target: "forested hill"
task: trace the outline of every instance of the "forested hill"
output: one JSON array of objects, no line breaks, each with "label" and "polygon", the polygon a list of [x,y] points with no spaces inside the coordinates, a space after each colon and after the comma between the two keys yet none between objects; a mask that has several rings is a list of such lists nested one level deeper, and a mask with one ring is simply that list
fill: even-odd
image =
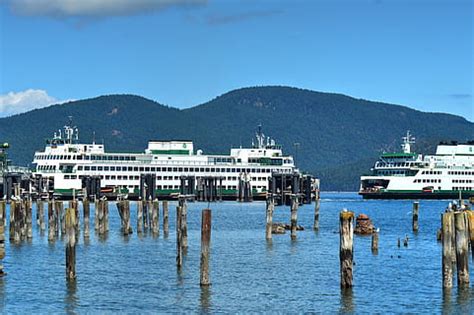
[{"label": "forested hill", "polygon": [[143,151],[149,139],[193,139],[196,148],[208,153],[228,153],[231,146],[249,146],[257,126],[261,124],[266,135],[276,139],[287,153],[295,155],[300,168],[321,177],[322,190],[357,190],[359,175],[368,171],[379,154],[383,151],[398,150],[401,138],[409,129],[417,138],[416,151],[432,154],[438,141],[464,141],[474,139],[474,124],[461,117],[448,114],[422,112],[402,106],[362,100],[339,94],[323,93],[294,88],[273,86],[247,88],[231,91],[204,104],[183,110],[168,107],[142,97],[130,95],[111,95],[56,105],[14,116],[0,119],[0,140],[11,142],[10,156],[16,164],[26,165],[31,162],[35,150],[43,149],[45,140],[66,123],[69,116],[73,116],[75,124],[79,127],[82,141],[91,141],[94,133],[97,142],[104,142],[108,151]]}]

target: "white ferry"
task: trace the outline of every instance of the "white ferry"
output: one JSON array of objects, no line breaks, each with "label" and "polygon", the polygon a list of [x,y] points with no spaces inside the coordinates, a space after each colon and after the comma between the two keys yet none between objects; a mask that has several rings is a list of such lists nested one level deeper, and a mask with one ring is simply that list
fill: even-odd
[{"label": "white ferry", "polygon": [[468,198],[474,196],[474,140],[467,143],[441,143],[437,146],[436,155],[423,155],[411,152],[411,146],[415,140],[408,131],[402,142],[402,152],[382,154],[371,170],[373,174],[366,176],[361,176],[361,182],[359,194],[368,199],[445,199]]},{"label": "white ferry", "polygon": [[251,148],[232,148],[229,155],[206,155],[200,150],[194,151],[193,141],[187,140],[175,140],[171,141],[151,140],[143,153],[122,153],[106,152],[103,144],[79,142],[79,132],[77,127],[73,127],[70,123],[56,133],[53,138],[47,140],[44,151],[36,152],[34,156],[35,174],[47,179],[49,183],[46,187],[54,185],[54,193],[59,198],[67,198],[82,191],[82,178],[90,176],[100,176],[101,191],[128,194],[131,198],[140,196],[140,174],[156,174],[156,185],[155,190],[158,197],[163,196],[177,195],[180,190],[180,176],[196,176],[196,178],[208,176],[218,176],[222,178],[222,195],[235,197],[238,189],[239,178],[244,177],[250,179],[252,191],[256,195],[265,193],[268,189],[268,179],[272,176],[272,172],[291,173],[298,171],[291,156],[283,154],[281,146],[277,145],[274,140],[264,136],[260,126]]}]

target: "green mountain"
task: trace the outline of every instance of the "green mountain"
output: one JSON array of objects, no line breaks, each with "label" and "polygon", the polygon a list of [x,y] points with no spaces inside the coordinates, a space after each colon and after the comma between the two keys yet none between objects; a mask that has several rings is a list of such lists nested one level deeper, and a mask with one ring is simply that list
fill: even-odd
[{"label": "green mountain", "polygon": [[196,148],[208,153],[228,153],[231,146],[249,146],[257,125],[262,124],[265,133],[278,141],[286,152],[295,155],[300,168],[320,177],[323,190],[357,190],[360,174],[368,171],[380,152],[398,150],[401,138],[409,129],[417,138],[417,152],[432,153],[437,142],[451,140],[464,141],[474,139],[474,124],[463,118],[449,114],[420,112],[407,107],[363,100],[339,94],[323,93],[288,87],[271,86],[247,88],[232,91],[201,105],[183,110],[165,106],[142,97],[130,95],[112,95],[71,102],[31,111],[23,114],[0,119],[0,138],[11,143],[10,156],[16,164],[26,165],[31,162],[34,151],[44,148],[44,139],[49,137],[66,122],[69,116],[73,116],[75,124],[79,127],[82,141],[90,141],[95,137],[96,142],[104,142],[108,151],[143,151],[149,139],[192,139]]}]

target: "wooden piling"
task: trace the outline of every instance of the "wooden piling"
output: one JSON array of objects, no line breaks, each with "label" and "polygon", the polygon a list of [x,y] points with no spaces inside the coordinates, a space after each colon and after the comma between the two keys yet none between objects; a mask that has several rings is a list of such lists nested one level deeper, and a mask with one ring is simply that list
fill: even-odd
[{"label": "wooden piling", "polygon": [[274,201],[273,196],[269,196],[267,199],[266,216],[266,238],[267,240],[272,239],[272,228],[274,205]]},{"label": "wooden piling", "polygon": [[97,233],[99,229],[99,200],[96,199],[94,203],[95,204],[94,215],[94,229]]},{"label": "wooden piling", "polygon": [[41,231],[43,231],[45,230],[44,213],[44,204],[42,200],[38,198],[37,203],[37,209],[38,225]]},{"label": "wooden piling", "polygon": [[5,231],[6,211],[6,201],[4,200],[0,200],[0,277],[3,277],[5,274],[3,264],[3,258],[4,260],[6,254],[5,249]]},{"label": "wooden piling", "polygon": [[15,219],[14,232],[14,241],[18,244],[21,240],[21,231],[23,227],[22,206],[22,201],[17,201],[15,202],[16,206],[14,208],[15,213],[14,215]]},{"label": "wooden piling", "polygon": [[210,286],[209,266],[210,252],[211,228],[212,220],[211,213],[211,209],[203,209],[202,212],[201,238],[201,249],[200,272],[200,286]]},{"label": "wooden piling", "polygon": [[59,228],[61,228],[61,233],[63,236],[66,232],[65,223],[65,213],[62,201],[55,201],[54,204],[54,221],[55,235],[58,236],[59,234]]},{"label": "wooden piling", "polygon": [[341,211],[340,216],[340,272],[341,288],[351,288],[353,285],[353,225],[354,213],[346,211]]},{"label": "wooden piling", "polygon": [[296,239],[297,223],[297,219],[298,203],[298,199],[296,196],[292,196],[291,209],[291,239]]},{"label": "wooden piling", "polygon": [[181,222],[181,226],[182,234],[181,232],[182,241],[182,245],[183,249],[186,249],[188,246],[188,240],[187,235],[188,237],[187,228],[187,204],[186,200],[184,200],[181,206],[181,215],[182,219]]},{"label": "wooden piling", "polygon": [[20,200],[20,216],[19,214],[20,220],[20,225],[19,229],[20,237],[21,240],[25,240],[27,235],[27,224],[26,220],[27,214],[27,206],[28,208],[27,202],[26,200],[22,200],[21,202]]},{"label": "wooden piling", "polygon": [[66,276],[67,280],[74,280],[76,277],[76,272],[75,268],[76,264],[76,210],[73,208],[66,208],[65,220],[66,232],[67,237],[66,244]]},{"label": "wooden piling", "polygon": [[163,201],[163,229],[164,237],[167,237],[169,233],[169,216],[168,201],[164,200],[166,201]]},{"label": "wooden piling", "polygon": [[469,236],[471,248],[471,254],[474,261],[474,211],[472,210],[468,210],[470,211],[466,211],[467,215],[468,225],[469,232]]},{"label": "wooden piling", "polygon": [[10,204],[10,219],[9,234],[9,238],[10,242],[14,241],[15,237],[15,224],[16,226],[15,219],[15,212],[16,202],[14,201],[13,200]]},{"label": "wooden piling", "polygon": [[142,200],[138,200],[137,203],[137,233],[139,234],[143,233],[143,202]]},{"label": "wooden piling", "polygon": [[443,286],[445,288],[451,288],[453,285],[452,281],[453,275],[452,252],[453,254],[452,247],[453,246],[452,239],[452,235],[454,234],[453,225],[453,212],[445,212],[442,216],[442,264]]},{"label": "wooden piling", "polygon": [[376,254],[378,253],[379,235],[377,231],[374,231],[372,234],[371,247],[372,253]]},{"label": "wooden piling", "polygon": [[154,236],[158,236],[159,234],[159,202],[160,201],[156,200],[151,203],[152,204],[151,221],[151,225],[152,233]]},{"label": "wooden piling", "polygon": [[48,202],[48,241],[54,241],[55,239],[55,215],[53,205],[53,203],[50,199]]},{"label": "wooden piling", "polygon": [[32,209],[32,204],[31,200],[27,200],[25,204],[26,204],[26,209],[25,207],[26,213],[26,217],[27,233],[27,237],[28,239],[32,239],[33,235],[32,230],[33,221],[32,223],[33,218]]},{"label": "wooden piling", "polygon": [[315,206],[314,219],[313,230],[318,231],[319,229],[319,225],[320,207],[320,199],[318,198],[316,198],[315,202]]},{"label": "wooden piling", "polygon": [[82,200],[83,204],[83,216],[84,234],[83,232],[84,238],[89,238],[90,236],[90,203],[88,199],[86,198],[85,198]]},{"label": "wooden piling", "polygon": [[182,257],[183,253],[182,238],[182,231],[181,227],[182,217],[182,210],[181,206],[178,205],[176,209],[176,218],[177,222],[176,227],[176,235],[177,239],[176,241],[177,247],[177,251],[176,262],[178,270],[180,270],[182,266],[183,261]]},{"label": "wooden piling", "polygon": [[457,270],[457,278],[458,286],[463,287],[469,287],[469,261],[468,256],[469,252],[468,247],[469,243],[467,225],[467,216],[466,212],[462,211],[462,212],[454,212],[455,230],[456,256]]},{"label": "wooden piling", "polygon": [[413,230],[414,232],[418,232],[419,224],[418,225],[419,211],[419,203],[420,202],[416,201],[413,203],[412,220],[412,224]]},{"label": "wooden piling", "polygon": [[106,213],[107,209],[106,204],[108,202],[100,198],[99,202],[98,211],[98,223],[99,227],[98,228],[98,232],[99,236],[104,236],[106,233]]}]

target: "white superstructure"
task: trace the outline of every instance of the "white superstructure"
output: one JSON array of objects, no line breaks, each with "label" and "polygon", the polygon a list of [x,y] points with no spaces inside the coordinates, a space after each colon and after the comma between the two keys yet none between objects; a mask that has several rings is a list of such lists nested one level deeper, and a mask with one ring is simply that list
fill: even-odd
[{"label": "white superstructure", "polygon": [[459,196],[468,197],[474,195],[474,142],[462,143],[441,143],[437,146],[436,155],[424,155],[412,153],[410,145],[414,143],[414,139],[409,132],[403,139],[402,152],[396,153],[384,153],[373,167],[371,175],[361,176],[360,194],[367,198],[450,198]]},{"label": "white superstructure", "polygon": [[106,152],[103,144],[91,143],[79,143],[78,128],[68,125],[55,134],[53,138],[48,140],[44,150],[35,153],[33,162],[36,166],[36,174],[54,181],[54,192],[61,194],[70,194],[73,189],[77,190],[82,188],[82,178],[86,176],[100,176],[102,189],[124,192],[131,194],[138,193],[141,174],[156,174],[156,191],[160,194],[171,194],[179,191],[180,185],[180,176],[219,176],[223,179],[222,183],[224,194],[234,194],[238,187],[239,177],[244,176],[250,178],[252,188],[256,193],[266,191],[268,187],[268,179],[273,172],[291,173],[296,171],[293,158],[287,155],[283,155],[281,147],[275,144],[274,140],[265,137],[259,127],[254,144],[251,148],[232,148],[229,155],[206,155],[200,150],[194,151],[193,142],[188,140],[177,140],[169,141],[155,140],[149,141],[148,146],[143,153],[120,153]]}]

